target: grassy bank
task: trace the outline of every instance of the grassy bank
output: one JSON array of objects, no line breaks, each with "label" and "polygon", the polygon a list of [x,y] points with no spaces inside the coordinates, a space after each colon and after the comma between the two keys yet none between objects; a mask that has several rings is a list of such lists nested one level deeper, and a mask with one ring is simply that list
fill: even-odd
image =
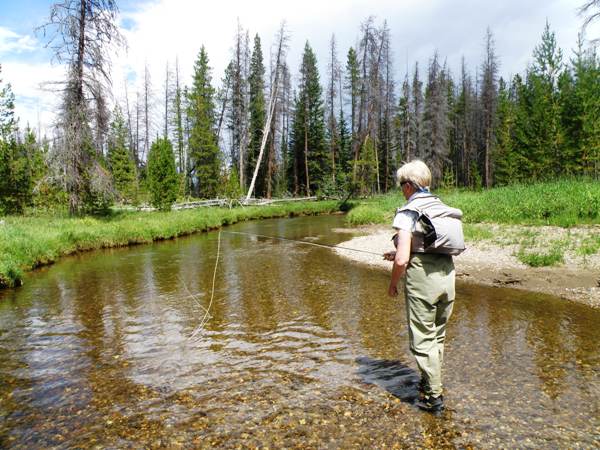
[{"label": "grassy bank", "polygon": [[[468,241],[489,241],[498,245],[509,245],[516,248],[515,255],[522,262],[531,266],[545,266],[563,263],[566,252],[584,258],[600,251],[600,232],[598,228],[588,226],[600,224],[600,182],[588,180],[561,180],[552,182],[496,188],[478,192],[459,190],[435,192],[447,203],[462,210],[464,214],[465,236]],[[366,200],[350,211],[347,217],[348,223],[352,225],[379,224],[390,224],[396,208],[404,204],[406,200],[398,192]],[[566,229],[559,232],[544,232],[536,227],[552,226]]]},{"label": "grassy bank", "polygon": [[[600,223],[600,182],[588,180],[568,181],[568,180],[497,188],[481,191],[452,190],[436,192],[446,203],[463,210],[465,223],[480,223],[484,222],[502,224],[537,225],[550,225],[565,227]],[[348,220],[353,225],[389,223],[394,215],[395,209],[406,202],[400,192],[374,198],[363,202],[349,213]]]},{"label": "grassy bank", "polygon": [[203,208],[192,210],[165,212],[119,212],[107,217],[87,217],[79,218],[44,216],[23,217],[19,216],[3,218],[4,223],[0,225],[0,286],[11,287],[20,284],[24,272],[39,266],[52,263],[62,256],[93,249],[124,246],[166,239],[212,229],[245,220],[329,213],[339,210],[339,201],[323,201],[321,202],[298,202],[264,206],[229,209],[221,208]]}]

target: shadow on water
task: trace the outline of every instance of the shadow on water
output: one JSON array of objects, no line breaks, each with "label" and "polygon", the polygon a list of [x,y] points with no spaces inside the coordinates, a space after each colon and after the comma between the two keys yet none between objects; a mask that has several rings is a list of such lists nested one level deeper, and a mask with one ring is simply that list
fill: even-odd
[{"label": "shadow on water", "polygon": [[420,379],[418,372],[400,361],[383,359],[374,359],[364,356],[356,358],[356,362],[359,366],[357,373],[361,378],[364,383],[377,385],[405,403],[414,404],[418,398],[419,394],[418,390]]}]

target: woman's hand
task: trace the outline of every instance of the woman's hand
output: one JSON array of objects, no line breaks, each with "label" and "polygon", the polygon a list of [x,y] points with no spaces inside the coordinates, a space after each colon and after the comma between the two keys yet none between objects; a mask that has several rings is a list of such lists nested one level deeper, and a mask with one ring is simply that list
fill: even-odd
[{"label": "woman's hand", "polygon": [[396,297],[398,296],[398,292],[397,287],[396,285],[390,284],[388,290],[388,296],[392,297]]},{"label": "woman's hand", "polygon": [[389,251],[383,254],[383,259],[389,261],[394,261],[396,255],[396,251]]}]

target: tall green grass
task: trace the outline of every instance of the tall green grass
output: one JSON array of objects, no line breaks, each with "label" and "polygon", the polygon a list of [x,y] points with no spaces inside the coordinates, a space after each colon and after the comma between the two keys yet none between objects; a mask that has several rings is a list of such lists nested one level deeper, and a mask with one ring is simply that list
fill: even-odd
[{"label": "tall green grass", "polygon": [[24,272],[38,266],[52,263],[62,256],[80,251],[145,243],[205,231],[241,221],[257,219],[331,213],[339,210],[339,202],[332,201],[283,203],[275,205],[228,209],[220,208],[203,208],[192,210],[165,212],[116,212],[106,218],[86,217],[78,218],[47,216],[13,216],[4,218],[4,223],[0,225],[0,286],[11,287],[20,284]]},{"label": "tall green grass", "polygon": [[[525,185],[515,185],[474,192],[463,190],[442,191],[437,193],[447,204],[461,209],[464,214],[464,221],[468,223],[488,222],[502,224],[549,225],[564,227],[586,224],[600,224],[600,182],[589,180],[559,180],[555,181]],[[348,222],[353,225],[377,223],[390,223],[396,208],[406,203],[401,194],[396,192],[385,196],[376,197],[362,203],[348,213]]]}]

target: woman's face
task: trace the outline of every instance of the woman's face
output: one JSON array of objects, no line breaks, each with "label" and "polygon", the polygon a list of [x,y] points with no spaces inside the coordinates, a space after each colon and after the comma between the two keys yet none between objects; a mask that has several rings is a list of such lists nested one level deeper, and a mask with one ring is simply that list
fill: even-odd
[{"label": "woman's face", "polygon": [[403,195],[407,201],[409,199],[411,195],[415,192],[415,190],[412,184],[406,181],[404,181],[400,183],[400,185]]}]

